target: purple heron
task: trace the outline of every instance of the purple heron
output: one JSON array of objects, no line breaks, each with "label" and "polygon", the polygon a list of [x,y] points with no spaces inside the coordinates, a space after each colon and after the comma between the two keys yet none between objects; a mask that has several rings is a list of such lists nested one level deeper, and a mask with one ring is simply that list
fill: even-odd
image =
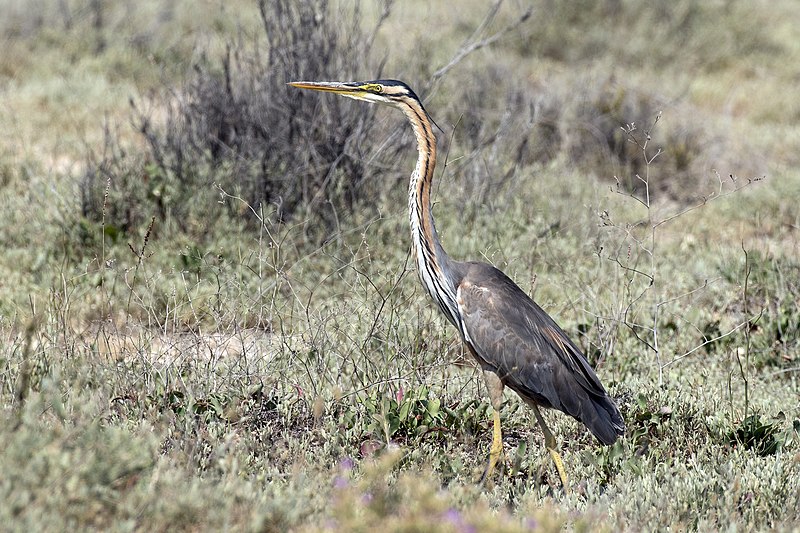
[{"label": "purple heron", "polygon": [[436,159],[436,143],[431,120],[418,97],[405,83],[395,80],[377,80],[364,82],[293,82],[288,84],[298,88],[329,92],[367,102],[386,104],[401,110],[410,122],[417,142],[418,159],[410,180],[408,201],[413,252],[420,281],[446,318],[456,327],[464,343],[481,368],[493,408],[493,439],[483,480],[492,473],[503,451],[500,417],[503,390],[506,385],[516,392],[531,407],[544,435],[545,445],[555,464],[563,486],[567,489],[567,478],[554,436],[547,426],[538,406],[557,409],[579,420],[605,445],[613,444],[624,431],[624,421],[614,401],[608,394],[582,352],[546,312],[501,271],[491,265],[477,262],[459,262],[451,259],[441,245],[432,216],[430,197]]}]

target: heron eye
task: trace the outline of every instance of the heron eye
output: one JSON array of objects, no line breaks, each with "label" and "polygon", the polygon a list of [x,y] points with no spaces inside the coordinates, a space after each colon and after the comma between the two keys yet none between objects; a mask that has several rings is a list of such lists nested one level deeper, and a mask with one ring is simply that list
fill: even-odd
[{"label": "heron eye", "polygon": [[375,84],[373,88],[376,93],[383,93],[384,89],[384,87],[380,84]]}]

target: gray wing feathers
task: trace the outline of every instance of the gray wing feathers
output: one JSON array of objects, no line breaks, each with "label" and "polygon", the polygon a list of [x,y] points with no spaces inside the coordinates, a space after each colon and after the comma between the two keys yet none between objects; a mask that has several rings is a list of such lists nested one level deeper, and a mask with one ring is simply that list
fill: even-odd
[{"label": "gray wing feathers", "polygon": [[503,382],[527,401],[560,410],[583,422],[602,443],[611,444],[624,432],[624,423],[616,405],[606,392],[594,371],[579,349],[547,314],[502,272],[489,265],[478,263],[463,264],[467,269],[458,287],[457,300],[461,311],[464,337],[483,366],[496,372]]}]

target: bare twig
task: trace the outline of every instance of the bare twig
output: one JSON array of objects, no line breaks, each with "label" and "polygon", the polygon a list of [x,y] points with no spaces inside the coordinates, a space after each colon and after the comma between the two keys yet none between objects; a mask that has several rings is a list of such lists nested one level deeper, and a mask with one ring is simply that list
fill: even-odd
[{"label": "bare twig", "polygon": [[748,292],[751,267],[749,260],[749,254],[742,241],[742,250],[744,254],[744,280],[742,296],[744,314],[747,318],[744,329],[745,341],[745,360],[743,364],[738,348],[734,350],[739,368],[740,375],[744,383],[744,406],[742,420],[747,420],[749,405],[749,383],[748,374],[749,370],[750,350],[751,345],[750,340],[751,319],[749,318],[748,303]]},{"label": "bare twig", "polygon": [[137,275],[143,260],[146,248],[155,222],[155,216],[153,216],[147,229],[141,249],[137,252],[129,243],[129,247],[137,257],[137,262],[134,269],[133,279],[130,285],[130,290],[126,306],[126,313],[129,313],[130,309],[131,298],[135,289],[135,284]]},{"label": "bare twig", "polygon": [[518,19],[492,35],[482,38],[480,36],[495,18],[504,0],[496,0],[487,13],[484,19],[470,36],[465,41],[460,48],[448,63],[436,70],[429,81],[427,86],[428,92],[435,86],[437,82],[464,59],[475,51],[490,45],[497,41],[505,35],[515,29],[530,18],[533,9],[529,7]]}]

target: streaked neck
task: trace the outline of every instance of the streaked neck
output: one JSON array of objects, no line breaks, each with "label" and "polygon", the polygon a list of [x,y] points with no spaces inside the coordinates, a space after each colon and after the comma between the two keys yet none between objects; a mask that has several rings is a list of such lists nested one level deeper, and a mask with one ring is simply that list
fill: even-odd
[{"label": "streaked neck", "polygon": [[412,125],[418,147],[418,159],[409,184],[409,211],[413,251],[419,276],[427,291],[450,321],[456,324],[457,320],[455,297],[455,286],[450,278],[451,262],[441,245],[432,215],[430,197],[436,158],[436,140],[426,113],[420,105],[414,101],[413,105],[404,106],[403,110]]}]

